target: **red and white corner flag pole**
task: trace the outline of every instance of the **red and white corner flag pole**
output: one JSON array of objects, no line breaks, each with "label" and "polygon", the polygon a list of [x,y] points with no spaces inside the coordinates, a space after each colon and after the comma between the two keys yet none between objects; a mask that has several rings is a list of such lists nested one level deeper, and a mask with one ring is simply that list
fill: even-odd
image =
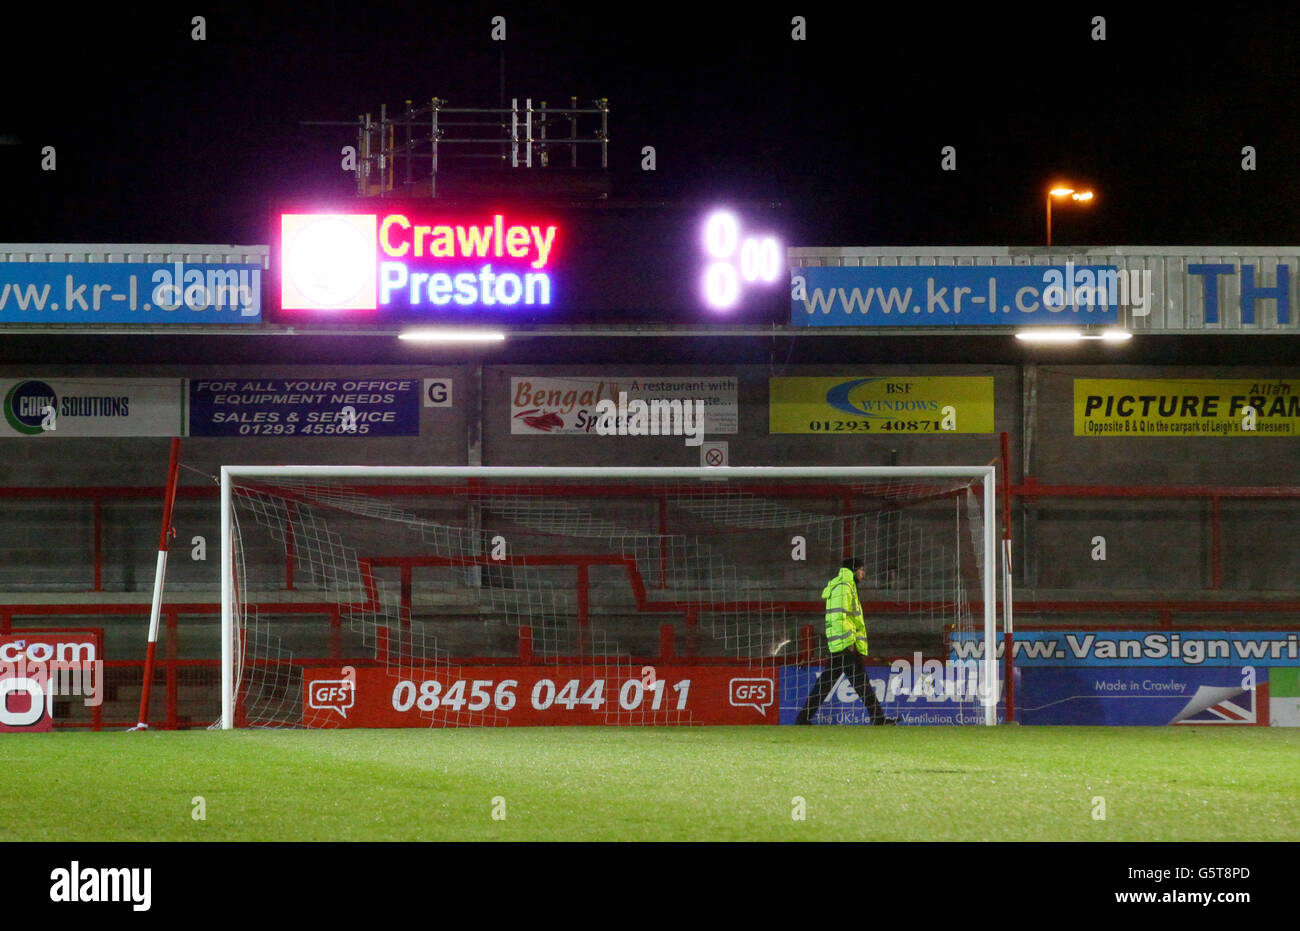
[{"label": "red and white corner flag pole", "polygon": [[151,614],[140,708],[137,725],[130,730],[148,730],[148,710],[160,617],[162,596],[168,552],[169,537],[176,535],[172,523],[172,515],[178,477],[180,438],[173,438],[171,442],[168,478],[164,496],[164,508],[152,601]]}]

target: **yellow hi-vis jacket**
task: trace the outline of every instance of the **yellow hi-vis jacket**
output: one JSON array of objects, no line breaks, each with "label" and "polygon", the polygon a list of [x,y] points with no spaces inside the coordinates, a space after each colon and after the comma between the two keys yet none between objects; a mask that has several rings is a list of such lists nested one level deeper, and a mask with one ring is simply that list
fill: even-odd
[{"label": "yellow hi-vis jacket", "polygon": [[868,654],[867,634],[860,601],[857,592],[854,571],[842,568],[834,579],[828,582],[822,593],[826,603],[825,623],[829,650],[834,654],[853,647],[862,657]]}]

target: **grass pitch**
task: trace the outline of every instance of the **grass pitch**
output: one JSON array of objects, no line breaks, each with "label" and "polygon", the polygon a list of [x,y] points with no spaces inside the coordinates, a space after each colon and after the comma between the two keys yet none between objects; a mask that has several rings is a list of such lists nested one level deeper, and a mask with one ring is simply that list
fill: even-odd
[{"label": "grass pitch", "polygon": [[[869,840],[874,841],[1177,841],[1294,840],[1300,827],[1300,730],[1269,728],[821,727],[516,728],[395,730],[77,733],[7,736],[0,776],[0,841],[290,840],[295,841]],[[194,820],[200,795],[206,819]]]}]

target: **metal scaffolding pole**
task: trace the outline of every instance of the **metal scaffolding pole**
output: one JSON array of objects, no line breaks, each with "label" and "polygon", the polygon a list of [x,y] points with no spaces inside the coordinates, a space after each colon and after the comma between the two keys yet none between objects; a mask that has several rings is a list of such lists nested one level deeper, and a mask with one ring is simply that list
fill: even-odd
[{"label": "metal scaffolding pole", "polygon": [[[461,164],[469,166],[484,159],[496,160],[501,168],[579,168],[579,146],[600,145],[600,170],[609,169],[609,107],[607,98],[596,98],[588,108],[579,107],[577,97],[570,96],[568,108],[551,108],[546,100],[536,101],[531,97],[511,98],[507,107],[448,107],[444,99],[430,97],[427,107],[415,108],[408,98],[400,112],[390,116],[386,104],[381,104],[377,115],[365,112],[354,121],[299,121],[304,126],[354,126],[357,157],[355,168],[357,196],[382,197],[408,196],[423,188],[425,170],[420,165],[427,165],[429,197],[438,197],[437,174]],[[558,148],[568,147],[569,159],[552,162],[550,148],[553,140]],[[568,121],[568,132],[551,133],[550,121]],[[583,131],[583,120],[590,116],[599,117],[599,126]],[[589,186],[590,178],[582,177],[571,183]],[[404,160],[400,183],[397,161]]]}]

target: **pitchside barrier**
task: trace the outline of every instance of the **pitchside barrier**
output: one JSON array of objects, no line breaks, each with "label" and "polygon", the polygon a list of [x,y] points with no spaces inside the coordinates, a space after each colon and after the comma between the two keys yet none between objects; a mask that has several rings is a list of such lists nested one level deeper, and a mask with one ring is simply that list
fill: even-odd
[{"label": "pitchside barrier", "polygon": [[[1042,646],[1032,638],[1056,631],[1117,633],[1248,632],[1275,638],[1300,629],[1296,578],[1268,548],[1300,525],[1300,488],[1274,486],[1061,486],[1027,481],[1011,487],[1017,545],[1017,654],[1034,692],[1045,677],[1056,684],[1067,672],[1025,652]],[[71,627],[103,630],[103,704],[86,705],[79,696],[57,696],[53,703],[54,728],[112,728],[136,724],[162,488],[154,487],[12,487],[0,488],[0,634]],[[149,718],[155,728],[206,726],[220,716],[220,605],[217,598],[217,486],[183,485],[177,491],[172,559],[168,562]],[[293,662],[306,668],[359,670],[379,661],[346,622],[339,602],[314,601],[291,546],[262,566],[265,603],[257,607],[294,650]],[[888,708],[907,719],[932,713],[888,667],[894,660],[949,659],[952,654],[919,625],[904,593],[883,587],[863,590],[874,661],[872,678],[899,700]],[[628,678],[642,679],[642,668],[703,667],[737,659],[684,612],[631,615],[639,620],[618,633],[634,673],[607,690],[615,701]],[[776,658],[776,685],[798,687],[798,668],[820,669],[826,661],[818,578],[813,592],[791,587],[784,605],[794,636]],[[441,607],[451,627],[474,633],[456,657],[467,667],[536,666],[532,625],[490,628]],[[1257,723],[1300,723],[1300,696],[1287,656],[1274,657],[1272,647],[1260,659],[1236,663],[1238,684],[1251,665],[1272,696],[1266,707],[1261,689],[1252,716]],[[424,567],[378,567],[379,580],[396,597],[398,614],[422,623],[432,616],[431,585]],[[671,520],[661,526],[656,502],[640,529],[653,534],[678,531]],[[1223,666],[1216,674],[1196,672],[1187,687],[1222,687]],[[1030,725],[1039,719],[1028,703],[1034,694],[1017,695],[1017,718]],[[836,695],[821,720],[863,707]],[[1091,559],[1099,533],[1108,540],[1107,560]],[[1141,686],[1148,676],[1093,669]],[[705,694],[694,679],[687,700],[692,705]],[[978,597],[970,606],[978,618],[984,609]],[[558,695],[569,681],[555,679]]]}]

